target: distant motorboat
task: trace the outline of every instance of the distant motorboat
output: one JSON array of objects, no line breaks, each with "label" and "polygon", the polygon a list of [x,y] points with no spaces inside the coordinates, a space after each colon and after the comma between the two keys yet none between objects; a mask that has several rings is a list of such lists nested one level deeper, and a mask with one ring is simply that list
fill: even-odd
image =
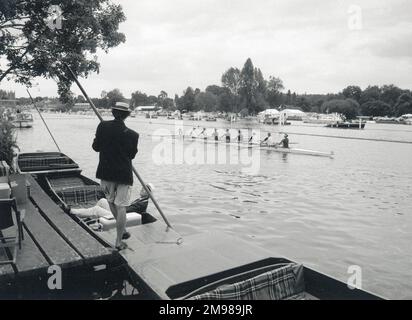
[{"label": "distant motorboat", "polygon": [[31,113],[25,112],[21,112],[23,113],[17,113],[11,116],[11,119],[13,127],[18,128],[31,128],[33,125],[34,119],[33,121],[33,116]]},{"label": "distant motorboat", "polygon": [[334,113],[332,114],[315,114],[311,115],[306,118],[303,119],[303,123],[316,124],[332,124],[342,120],[342,116],[340,114]]},{"label": "distant motorboat", "polygon": [[366,124],[366,122],[361,122],[357,121],[351,122],[346,121],[344,122],[339,122],[328,124],[327,123],[326,127],[331,128],[350,129],[364,129]]},{"label": "distant motorboat", "polygon": [[400,118],[390,117],[376,117],[374,118],[373,118],[376,123],[385,124],[405,124],[405,123],[404,119]]},{"label": "distant motorboat", "polygon": [[399,119],[401,119],[401,120],[403,124],[412,125],[412,114],[404,114],[406,115],[402,115]]}]

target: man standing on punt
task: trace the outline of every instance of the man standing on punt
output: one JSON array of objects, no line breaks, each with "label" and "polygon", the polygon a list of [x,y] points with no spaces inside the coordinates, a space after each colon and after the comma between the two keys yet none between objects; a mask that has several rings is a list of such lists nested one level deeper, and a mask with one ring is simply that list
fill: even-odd
[{"label": "man standing on punt", "polygon": [[131,112],[127,103],[121,102],[117,102],[112,109],[114,120],[101,122],[98,126],[96,131],[96,135],[92,146],[95,151],[99,153],[99,163],[96,174],[96,178],[101,179],[101,185],[104,191],[112,213],[116,220],[117,237],[115,245],[118,250],[126,249],[127,245],[121,240],[130,238],[130,234],[125,230],[126,222],[126,208],[130,203],[130,198],[131,188],[133,184],[132,159],[136,156],[139,134],[132,130],[126,127],[124,122]]}]

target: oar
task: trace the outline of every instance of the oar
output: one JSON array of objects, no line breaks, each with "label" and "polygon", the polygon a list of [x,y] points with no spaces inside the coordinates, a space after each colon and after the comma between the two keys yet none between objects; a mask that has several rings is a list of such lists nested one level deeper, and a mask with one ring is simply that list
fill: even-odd
[{"label": "oar", "polygon": [[[142,186],[149,196],[153,202],[168,227],[173,229],[157,202],[155,198],[153,196],[151,192],[147,187],[145,183],[133,165],[132,164],[132,168],[133,172],[138,179]],[[100,121],[104,121],[94,104],[89,97],[81,85],[71,68],[66,64],[65,64],[77,85],[92,108],[96,115],[99,119]]]},{"label": "oar", "polygon": [[26,89],[27,92],[30,98],[33,105],[39,114],[46,128],[55,144],[59,152],[61,152],[61,151],[53,135],[49,129],[49,128],[40,111],[34,101],[28,89]]}]

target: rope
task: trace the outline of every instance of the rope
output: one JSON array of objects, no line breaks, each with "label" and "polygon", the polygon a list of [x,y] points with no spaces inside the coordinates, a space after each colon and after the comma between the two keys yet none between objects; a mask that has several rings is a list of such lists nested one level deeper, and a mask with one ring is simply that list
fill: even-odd
[{"label": "rope", "polygon": [[61,150],[58,145],[54,137],[49,128],[40,111],[36,105],[28,89],[26,89],[27,93],[28,93],[33,105],[39,114],[47,130],[55,144],[59,152],[61,152]]}]

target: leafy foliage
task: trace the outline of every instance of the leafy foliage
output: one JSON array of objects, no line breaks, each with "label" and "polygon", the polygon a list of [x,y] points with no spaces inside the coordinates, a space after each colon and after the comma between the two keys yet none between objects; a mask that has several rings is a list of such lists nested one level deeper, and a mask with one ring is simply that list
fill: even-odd
[{"label": "leafy foliage", "polygon": [[362,91],[360,87],[356,86],[349,86],[343,90],[342,93],[346,99],[352,99],[358,102],[359,102],[362,94]]},{"label": "leafy foliage", "polygon": [[[72,81],[63,63],[68,64],[78,76],[87,76],[92,72],[98,72],[99,66],[96,55],[97,49],[101,49],[105,52],[125,41],[125,36],[118,31],[119,24],[126,20],[120,5],[115,5],[109,0],[40,0],[32,1],[10,0],[2,0],[0,8],[0,57],[6,63],[0,64],[0,82],[7,79],[30,86],[34,77],[54,78],[58,84],[58,92],[64,103],[73,99],[70,89]],[[50,20],[50,9],[52,5],[57,5],[61,8],[63,21],[61,28],[51,28],[49,24]]]},{"label": "leafy foliage", "polygon": [[322,112],[327,113],[338,113],[342,114],[348,119],[352,119],[357,118],[355,117],[359,115],[359,105],[356,101],[352,99],[348,99],[342,100],[335,99],[326,102],[322,105],[321,110]]},{"label": "leafy foliage", "polygon": [[367,102],[366,102],[361,105],[361,111],[362,115],[367,116],[385,116],[391,113],[391,106],[388,104],[380,100],[371,100]]},{"label": "leafy foliage", "polygon": [[3,119],[0,119],[0,160],[4,160],[5,161],[10,165],[11,165],[13,160],[14,154],[14,149],[18,149],[16,142],[16,137],[14,133],[14,129],[12,126],[11,122]]},{"label": "leafy foliage", "polygon": [[405,93],[400,96],[399,97],[394,109],[395,109],[395,113],[398,117],[399,116],[406,114],[412,114],[412,98],[411,94],[407,93]]}]

